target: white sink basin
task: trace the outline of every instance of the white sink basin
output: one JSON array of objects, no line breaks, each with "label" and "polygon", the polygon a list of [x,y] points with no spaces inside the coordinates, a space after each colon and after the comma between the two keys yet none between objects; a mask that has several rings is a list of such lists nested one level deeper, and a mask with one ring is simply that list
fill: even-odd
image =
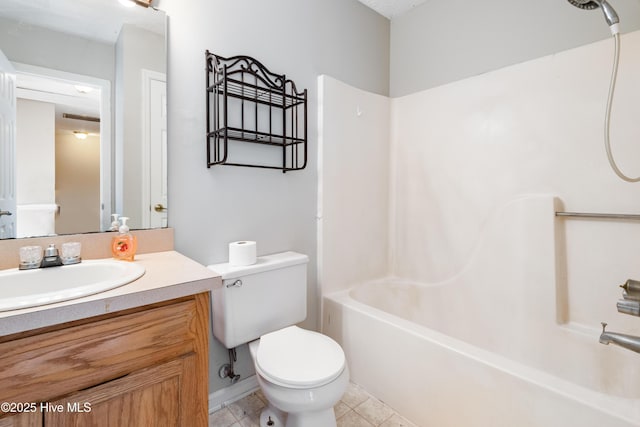
[{"label": "white sink basin", "polygon": [[137,279],[144,274],[145,268],[137,263],[114,260],[86,260],[79,264],[30,270],[20,270],[16,269],[0,270],[0,311],[5,311],[37,306],[74,299],[98,293],[124,285]]}]

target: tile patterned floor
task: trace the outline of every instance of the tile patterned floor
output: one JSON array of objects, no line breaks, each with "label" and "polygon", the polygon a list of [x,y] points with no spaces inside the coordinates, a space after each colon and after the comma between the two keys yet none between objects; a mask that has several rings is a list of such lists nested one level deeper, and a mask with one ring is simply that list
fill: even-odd
[{"label": "tile patterned floor", "polygon": [[[403,418],[386,405],[369,394],[361,386],[351,383],[342,399],[334,408],[336,415],[338,427],[418,427]],[[266,405],[266,400],[259,390],[211,414],[209,418],[209,427],[259,427],[259,416],[261,411]]]}]

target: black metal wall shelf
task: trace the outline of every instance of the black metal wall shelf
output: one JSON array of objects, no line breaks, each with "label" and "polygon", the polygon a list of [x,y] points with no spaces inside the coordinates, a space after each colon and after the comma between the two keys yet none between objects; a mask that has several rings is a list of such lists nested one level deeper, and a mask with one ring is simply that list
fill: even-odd
[{"label": "black metal wall shelf", "polygon": [[[258,61],[248,56],[237,56],[225,58],[206,51],[207,166],[224,165],[277,169],[284,172],[305,169],[307,162],[307,89],[298,92],[294,82],[279,74],[272,73]],[[247,150],[233,150],[229,142],[256,144],[279,147],[280,153],[265,153],[265,158],[256,159],[259,156],[247,154]],[[231,150],[239,152],[237,156],[230,155]]]}]

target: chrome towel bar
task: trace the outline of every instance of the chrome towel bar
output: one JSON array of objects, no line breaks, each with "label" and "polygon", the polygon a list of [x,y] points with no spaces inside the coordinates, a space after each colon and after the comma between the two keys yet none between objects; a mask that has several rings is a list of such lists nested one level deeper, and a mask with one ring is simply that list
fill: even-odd
[{"label": "chrome towel bar", "polygon": [[599,213],[592,213],[570,212],[564,212],[560,211],[555,213],[555,215],[561,217],[571,217],[584,218],[607,219],[632,220],[640,220],[640,215],[636,214],[621,214]]}]

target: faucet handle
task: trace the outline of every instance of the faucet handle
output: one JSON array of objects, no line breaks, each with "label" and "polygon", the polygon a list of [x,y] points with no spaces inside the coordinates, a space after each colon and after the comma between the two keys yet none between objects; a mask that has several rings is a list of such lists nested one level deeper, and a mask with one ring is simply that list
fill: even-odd
[{"label": "faucet handle", "polygon": [[20,261],[19,265],[19,269],[23,270],[39,268],[41,264],[43,257],[43,251],[41,246],[33,245],[35,246],[28,246],[20,247],[19,252]]},{"label": "faucet handle", "polygon": [[61,245],[61,251],[60,249],[62,263],[65,265],[81,263],[81,242],[66,242]]},{"label": "faucet handle", "polygon": [[621,288],[625,291],[630,294],[636,293],[640,293],[640,281],[635,280],[631,279],[629,279],[623,284],[618,286]]},{"label": "faucet handle", "polygon": [[602,333],[605,333],[605,329],[607,325],[607,323],[605,322],[601,322],[602,328]]}]

